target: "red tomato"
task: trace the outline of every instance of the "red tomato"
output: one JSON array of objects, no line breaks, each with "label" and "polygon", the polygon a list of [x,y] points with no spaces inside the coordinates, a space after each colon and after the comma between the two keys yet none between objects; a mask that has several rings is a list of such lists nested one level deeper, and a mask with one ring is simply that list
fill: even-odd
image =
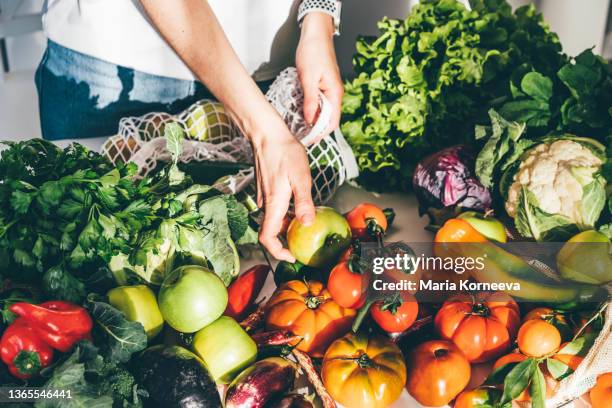
[{"label": "red tomato", "polygon": [[414,296],[408,293],[403,293],[400,299],[391,299],[387,302],[382,301],[378,301],[373,304],[371,311],[372,318],[382,329],[389,333],[397,333],[402,332],[409,328],[415,321],[418,313],[418,304]]},{"label": "red tomato", "polygon": [[351,228],[352,236],[364,240],[369,240],[376,239],[384,234],[387,230],[388,222],[383,210],[374,204],[366,203],[361,203],[346,214],[346,218]]},{"label": "red tomato", "polygon": [[366,295],[367,281],[367,275],[351,271],[349,262],[341,262],[334,267],[330,273],[328,281],[327,289],[331,296],[338,305],[347,308],[359,308],[364,304]]},{"label": "red tomato", "polygon": [[516,336],[520,322],[519,308],[516,302],[507,294],[500,292],[476,295],[460,294],[449,298],[443,305],[435,317],[435,328],[444,339],[451,340],[465,355],[470,362],[484,362],[498,357],[507,350],[514,340]]}]

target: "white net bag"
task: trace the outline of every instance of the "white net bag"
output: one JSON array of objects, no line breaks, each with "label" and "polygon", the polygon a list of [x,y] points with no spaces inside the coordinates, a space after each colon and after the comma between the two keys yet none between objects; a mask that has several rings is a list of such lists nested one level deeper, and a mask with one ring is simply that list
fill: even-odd
[{"label": "white net bag", "polygon": [[[143,177],[155,168],[160,161],[170,161],[170,156],[163,136],[166,123],[175,122],[183,127],[187,136],[180,161],[186,163],[193,161],[203,161],[248,164],[252,166],[214,184],[220,190],[233,193],[249,188],[254,189],[253,153],[249,142],[231,121],[222,104],[209,100],[202,100],[177,115],[157,112],[138,117],[127,117],[120,121],[118,135],[108,138],[101,152],[114,163],[131,161],[137,164]],[[308,125],[303,116],[303,93],[295,68],[288,68],[277,77],[266,94],[268,100],[281,116],[294,136],[306,147],[313,180],[313,198],[316,204],[324,204],[343,182],[358,175],[358,167],[352,152],[341,133],[337,130],[331,135],[323,135],[331,117],[331,105],[321,93],[318,118],[313,126]]]},{"label": "white net bag", "polygon": [[592,347],[581,363],[571,375],[561,381],[554,397],[547,401],[547,407],[556,408],[565,407],[570,408],[573,402],[591,389],[595,384],[598,376],[605,373],[612,372],[612,303],[609,302],[604,312],[605,322],[603,327]]}]

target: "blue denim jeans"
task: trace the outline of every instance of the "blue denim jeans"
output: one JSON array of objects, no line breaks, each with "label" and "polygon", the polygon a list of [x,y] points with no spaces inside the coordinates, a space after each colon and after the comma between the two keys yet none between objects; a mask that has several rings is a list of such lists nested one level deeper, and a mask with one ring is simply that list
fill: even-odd
[{"label": "blue denim jeans", "polygon": [[[38,91],[40,119],[43,138],[50,140],[87,138],[91,137],[110,136],[117,133],[118,123],[122,117],[142,115],[149,112],[158,111],[178,113],[200,99],[213,98],[209,91],[199,82],[152,75],[114,64],[71,50],[49,40],[45,53],[35,75],[36,86]],[[269,83],[259,84],[263,90]]]}]

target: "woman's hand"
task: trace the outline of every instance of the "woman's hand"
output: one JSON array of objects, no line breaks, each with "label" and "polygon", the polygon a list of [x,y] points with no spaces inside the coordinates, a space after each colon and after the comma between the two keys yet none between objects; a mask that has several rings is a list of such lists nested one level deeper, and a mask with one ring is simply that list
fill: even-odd
[{"label": "woman's hand", "polygon": [[315,123],[319,104],[318,93],[323,93],[332,104],[332,113],[330,125],[325,134],[330,133],[339,126],[341,105],[343,93],[343,87],[336,57],[333,41],[334,27],[332,18],[328,15],[323,13],[314,12],[306,15],[303,20],[301,36],[296,55],[296,65],[301,83],[304,91],[304,116],[307,122],[311,124]]},{"label": "woman's hand", "polygon": [[257,180],[257,196],[258,206],[264,209],[264,219],[260,229],[259,238],[262,245],[277,259],[295,263],[295,258],[282,244],[278,237],[292,197],[293,196],[296,217],[302,223],[307,225],[313,222],[315,213],[311,192],[312,181],[307,157],[305,149],[289,131],[281,118],[277,116],[277,119],[271,118],[266,122],[271,125],[262,137],[252,134],[251,139],[254,151]]},{"label": "woman's hand", "polygon": [[[265,211],[263,224],[260,229],[260,241],[274,257],[293,262],[294,258],[277,238],[293,195],[296,215],[301,222],[307,224],[313,221],[315,212],[311,196],[311,176],[305,149],[294,137],[278,114],[265,98],[234,52],[208,2],[199,0],[186,0],[179,2],[170,2],[163,0],[140,0],[149,17],[161,34],[188,66],[207,87],[225,106],[232,120],[250,141],[254,149],[257,178],[258,203]],[[317,96],[319,89],[329,94],[330,99],[340,105],[341,89],[330,31],[327,40],[323,40],[318,26],[320,18],[313,18],[309,15],[303,26],[300,56],[303,77],[302,82],[311,84],[308,92],[310,117],[313,121],[318,103]],[[332,72],[337,78],[332,82],[327,72]],[[328,16],[329,30],[334,30]],[[321,68],[325,60],[328,67]]]}]

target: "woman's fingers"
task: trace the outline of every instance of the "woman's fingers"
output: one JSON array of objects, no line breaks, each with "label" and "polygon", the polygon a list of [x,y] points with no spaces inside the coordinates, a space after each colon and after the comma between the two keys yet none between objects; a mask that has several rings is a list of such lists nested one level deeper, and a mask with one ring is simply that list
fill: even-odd
[{"label": "woman's fingers", "polygon": [[266,193],[265,202],[265,210],[263,222],[259,234],[259,241],[276,259],[283,260],[290,262],[295,262],[295,259],[289,250],[283,247],[282,243],[278,237],[278,235],[282,227],[284,218],[289,208],[290,192],[288,189],[286,193]]},{"label": "woman's fingers", "polygon": [[319,110],[319,89],[318,78],[308,74],[300,73],[300,81],[302,85],[304,96],[304,102],[303,111],[304,117],[307,123],[312,125],[316,122],[318,110]]},{"label": "woman's fingers", "polygon": [[302,172],[302,173],[295,176],[294,182],[292,184],[295,210],[295,214],[300,223],[305,225],[309,225],[314,221],[315,213],[315,209],[312,197],[311,187],[312,183],[308,168]]},{"label": "woman's fingers", "polygon": [[325,134],[329,134],[339,127],[341,114],[341,108],[344,89],[340,78],[338,74],[330,73],[328,78],[329,84],[322,87],[322,92],[331,104],[331,115],[329,127]]}]

